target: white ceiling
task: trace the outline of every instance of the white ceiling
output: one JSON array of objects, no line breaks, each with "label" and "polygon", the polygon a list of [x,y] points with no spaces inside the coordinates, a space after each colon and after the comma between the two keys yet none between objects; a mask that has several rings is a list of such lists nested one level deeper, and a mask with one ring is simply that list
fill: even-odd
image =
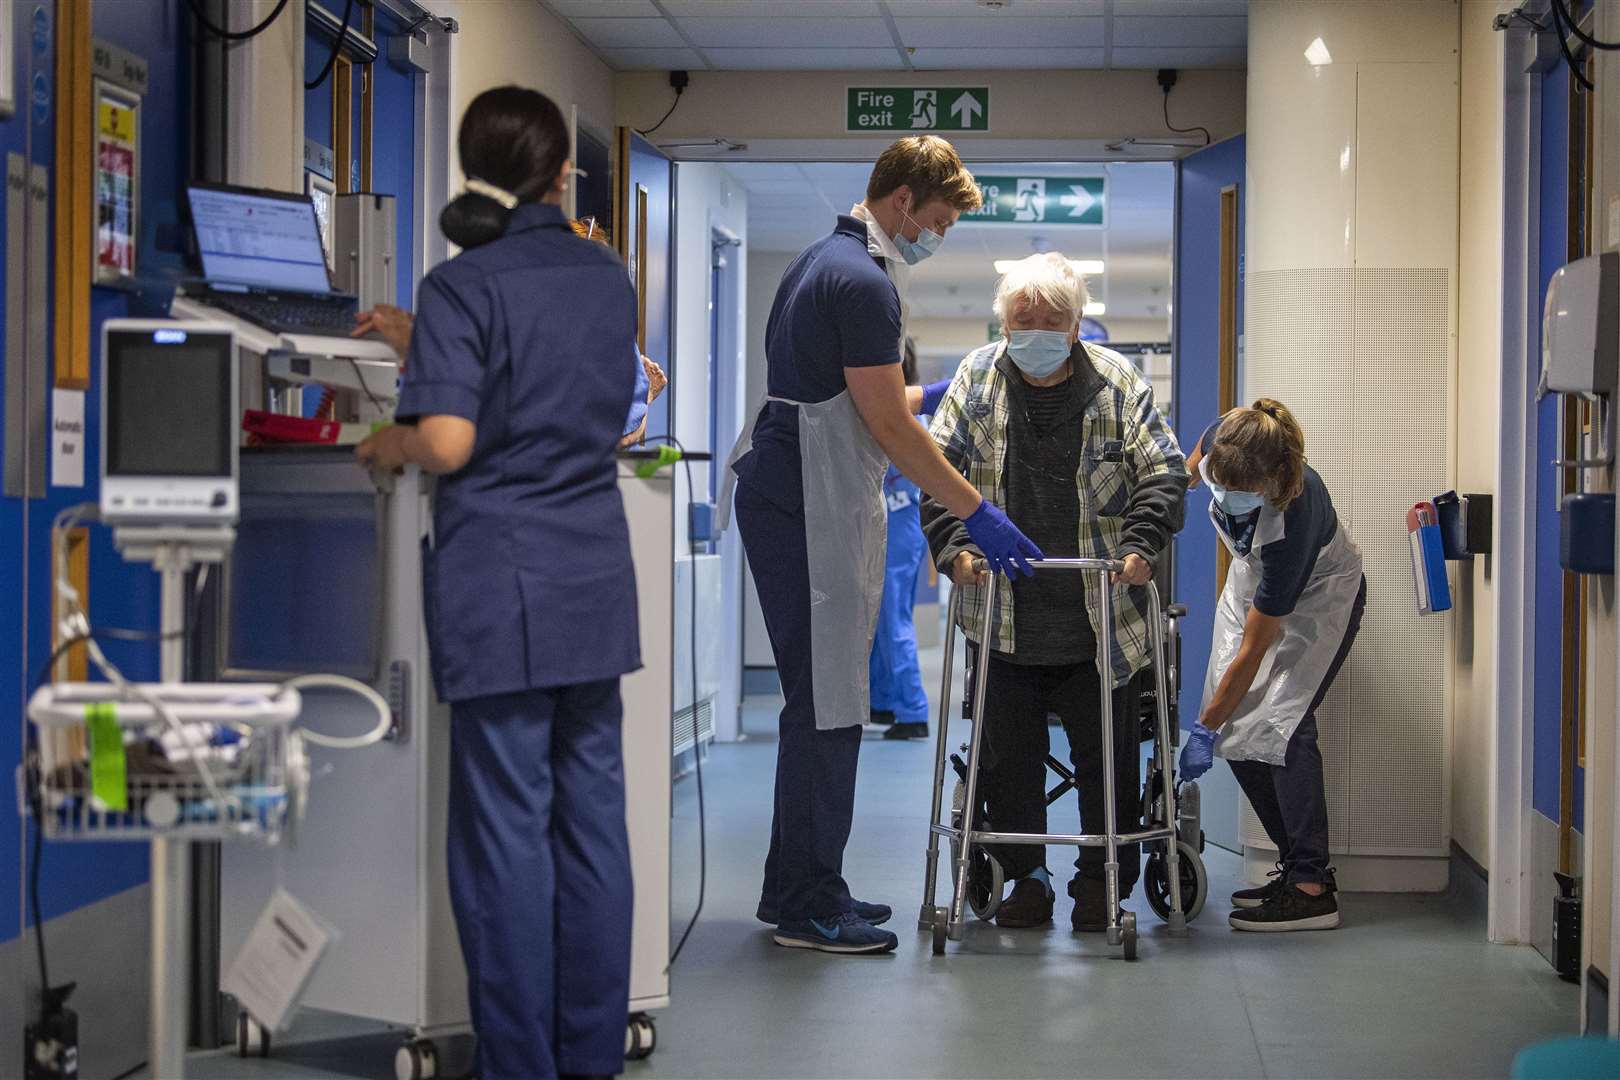
[{"label": "white ceiling", "polygon": [[540,0],[566,21],[615,70],[953,70],[1075,68],[1242,68],[1246,59],[1247,0],[1004,0],[1000,8],[987,7],[981,0]]},{"label": "white ceiling", "polygon": [[[1106,176],[1108,181],[1105,227],[961,223],[951,229],[938,254],[913,269],[910,299],[914,316],[988,320],[997,277],[992,264],[997,259],[1024,257],[1036,251],[1056,250],[1072,258],[1104,259],[1105,273],[1089,282],[1095,297],[1108,305],[1104,320],[1168,319],[1174,197],[1174,166],[1166,163],[1131,163],[1063,165],[1000,163],[974,167],[976,174],[996,176]],[[835,214],[846,213],[862,196],[871,165],[862,163],[795,164],[739,162],[725,166],[748,191],[748,246],[751,252],[797,252],[831,230]]]}]

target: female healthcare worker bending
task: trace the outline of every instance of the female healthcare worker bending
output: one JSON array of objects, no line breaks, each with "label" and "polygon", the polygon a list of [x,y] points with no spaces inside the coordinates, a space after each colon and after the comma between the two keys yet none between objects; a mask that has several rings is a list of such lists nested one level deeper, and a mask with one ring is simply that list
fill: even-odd
[{"label": "female healthcare worker bending", "polygon": [[559,206],[568,173],[569,131],[555,103],[531,90],[503,86],[477,96],[462,119],[457,146],[468,189],[444,210],[440,227],[464,251],[424,279],[398,413],[417,422],[385,429],[360,445],[360,460],[386,470],[413,463],[441,476],[424,564],[426,618],[436,688],[453,710],[448,834],[449,884],[468,976],[468,990],[482,1080],[617,1074],[622,1068],[628,1002],[632,892],[622,770],[620,676],[640,667],[636,595],[627,526],[616,481],[615,455],[634,381],[636,302],[622,262],[607,248],[574,235]]},{"label": "female healthcare worker bending", "polygon": [[1210,769],[1213,752],[1226,758],[1279,855],[1279,867],[1268,886],[1235,892],[1230,926],[1247,931],[1331,930],[1341,923],[1333,871],[1329,864],[1328,815],[1315,715],[1359,633],[1367,593],[1361,553],[1336,513],[1321,477],[1306,462],[1303,431],[1289,410],[1279,402],[1262,398],[1249,408],[1234,410],[1206,431],[1188,462],[1194,487],[1201,477],[1211,490],[1210,516],[1233,559],[1217,609],[1200,721],[1189,736],[1180,760],[1183,778],[1194,779]]}]

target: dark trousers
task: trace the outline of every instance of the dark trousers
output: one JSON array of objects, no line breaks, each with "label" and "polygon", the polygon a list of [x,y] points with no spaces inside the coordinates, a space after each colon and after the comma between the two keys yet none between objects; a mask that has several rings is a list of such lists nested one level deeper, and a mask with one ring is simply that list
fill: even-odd
[{"label": "dark trousers", "polygon": [[453,705],[448,831],[449,886],[468,978],[469,1005],[478,1043],[478,1075],[485,1080],[532,1080],[566,1074],[617,1075],[622,1069],[628,1007],[633,898],[625,808],[619,680],[475,699]]},{"label": "dark trousers", "polygon": [[[989,663],[980,782],[992,830],[1031,833],[1047,832],[1046,794],[1049,778],[1044,762],[1050,751],[1048,713],[1057,714],[1068,736],[1078,789],[1082,830],[1089,835],[1106,832],[1101,711],[1101,684],[1095,660],[1060,666],[1017,665],[992,655]],[[1142,814],[1137,678],[1112,693],[1117,832],[1138,831]],[[991,849],[1011,881],[1045,865],[1045,850],[1029,845],[993,845]],[[1118,848],[1120,895],[1126,896],[1140,875],[1140,845]],[[1104,880],[1105,848],[1085,846],[1076,861],[1077,877]],[[977,649],[969,646],[969,663],[975,662]]]},{"label": "dark trousers", "polygon": [[[852,827],[856,774],[864,716],[851,727],[818,731],[814,705],[808,557],[803,512],[790,513],[758,493],[746,480],[736,487],[735,515],[750,564],[786,700],[780,716],[773,821],[761,898],[762,909],[778,911],[781,923],[848,913],[853,902],[842,874],[843,853]],[[836,529],[836,523],[824,522],[819,527]]]},{"label": "dark trousers", "polygon": [[1306,713],[1289,742],[1282,767],[1259,761],[1230,761],[1231,768],[1272,843],[1277,847],[1287,882],[1325,883],[1332,879],[1329,851],[1329,824],[1321,755],[1319,750],[1316,713],[1337,676],[1359,632],[1366,604],[1366,583],[1363,579],[1343,638],[1333,660]]}]

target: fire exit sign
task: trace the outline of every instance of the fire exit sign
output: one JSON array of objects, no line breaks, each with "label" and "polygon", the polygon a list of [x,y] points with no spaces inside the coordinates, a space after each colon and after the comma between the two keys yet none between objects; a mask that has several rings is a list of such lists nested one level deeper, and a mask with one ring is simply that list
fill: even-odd
[{"label": "fire exit sign", "polygon": [[847,130],[852,132],[986,131],[989,127],[990,96],[988,87],[847,87]]}]

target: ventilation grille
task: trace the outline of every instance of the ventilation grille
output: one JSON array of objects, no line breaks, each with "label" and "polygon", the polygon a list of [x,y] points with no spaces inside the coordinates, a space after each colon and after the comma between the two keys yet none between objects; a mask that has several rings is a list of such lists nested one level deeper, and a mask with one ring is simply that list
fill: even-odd
[{"label": "ventilation grille", "polygon": [[[1245,397],[1273,396],[1293,409],[1305,430],[1310,458],[1364,554],[1369,598],[1360,636],[1339,678],[1317,713],[1327,789],[1332,851],[1349,854],[1445,854],[1446,844],[1447,654],[1445,617],[1422,619],[1416,614],[1404,517],[1412,503],[1442,493],[1448,486],[1450,331],[1450,275],[1447,269],[1363,269],[1260,271],[1250,275],[1244,361]],[[1246,803],[1242,818],[1245,843],[1270,844]]]},{"label": "ventilation grille", "polygon": [[[694,709],[689,706],[676,712],[673,719],[673,753],[677,757],[693,749],[695,744],[694,731]],[[704,742],[712,742],[714,737],[714,718],[713,697],[699,701],[695,711],[697,736]]]}]

